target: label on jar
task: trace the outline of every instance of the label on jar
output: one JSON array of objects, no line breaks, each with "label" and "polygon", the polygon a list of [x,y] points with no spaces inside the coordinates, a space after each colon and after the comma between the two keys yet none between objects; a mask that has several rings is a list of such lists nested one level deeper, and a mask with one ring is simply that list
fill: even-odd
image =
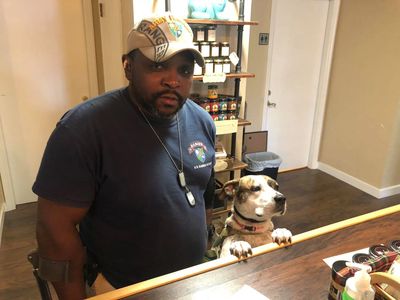
[{"label": "label on jar", "polygon": [[221,111],[225,111],[223,112],[227,111],[228,107],[227,102],[228,101],[220,100],[219,105],[219,110]]},{"label": "label on jar", "polygon": [[216,112],[217,114],[219,110],[219,106],[217,102],[213,102],[215,103],[211,103],[211,108],[210,106],[211,112]]},{"label": "label on jar", "polygon": [[193,75],[202,75],[203,70],[202,69],[197,63],[195,63],[194,68]]},{"label": "label on jar", "polygon": [[236,101],[233,97],[232,99],[228,100],[228,110],[233,111],[237,110],[236,109]]},{"label": "label on jar", "polygon": [[222,43],[221,48],[221,56],[227,56],[225,57],[229,56],[230,52],[230,49],[229,44],[225,43]]},{"label": "label on jar", "polygon": [[205,39],[205,33],[204,29],[197,29],[196,32],[196,40],[199,41],[204,41]]},{"label": "label on jar", "polygon": [[218,43],[214,44],[211,44],[211,56],[214,57],[219,57],[219,48],[220,50]]},{"label": "label on jar", "polygon": [[231,71],[231,67],[229,59],[225,60],[224,59],[223,68],[223,72],[227,74],[229,74]]},{"label": "label on jar", "polygon": [[206,60],[205,63],[205,73],[213,73],[214,71],[214,62],[211,60]]},{"label": "label on jar", "polygon": [[204,58],[205,57],[209,57],[210,55],[210,44],[206,42],[205,43],[201,43],[201,52]]},{"label": "label on jar", "polygon": [[222,73],[223,71],[223,64],[221,63],[215,63],[214,68],[214,72],[217,73]]},{"label": "label on jar", "polygon": [[216,41],[216,29],[214,28],[209,28],[208,31],[208,41],[211,42],[212,42]]}]

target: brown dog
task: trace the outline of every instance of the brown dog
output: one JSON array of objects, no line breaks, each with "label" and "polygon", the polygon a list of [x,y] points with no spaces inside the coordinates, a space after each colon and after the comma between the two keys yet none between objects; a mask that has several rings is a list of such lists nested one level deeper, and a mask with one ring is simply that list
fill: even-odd
[{"label": "brown dog", "polygon": [[270,177],[262,175],[249,175],[236,180],[232,180],[225,183],[220,194],[220,198],[226,198],[233,200],[232,213],[225,221],[225,227],[221,234],[226,236],[223,241],[219,257],[223,257],[232,254],[238,257],[246,257],[252,253],[252,247],[255,247],[272,242],[283,243],[290,243],[292,235],[289,230],[282,228],[275,229],[271,220],[272,216],[279,216],[284,214],[286,210],[286,199],[278,190],[278,183]]}]

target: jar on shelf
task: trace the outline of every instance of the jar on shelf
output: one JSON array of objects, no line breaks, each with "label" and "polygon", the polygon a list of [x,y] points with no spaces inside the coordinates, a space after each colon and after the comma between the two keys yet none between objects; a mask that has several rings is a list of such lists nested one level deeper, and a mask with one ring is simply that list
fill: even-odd
[{"label": "jar on shelf", "polygon": [[208,88],[208,98],[211,99],[216,100],[218,97],[218,86],[216,85],[209,85]]},{"label": "jar on shelf", "polygon": [[207,98],[203,97],[202,96],[199,100],[200,106],[205,110],[208,112],[210,112],[211,111],[210,102]]},{"label": "jar on shelf", "polygon": [[214,71],[214,60],[211,58],[205,58],[205,62],[204,73],[213,73]]},{"label": "jar on shelf", "polygon": [[196,63],[194,65],[193,75],[202,75],[203,73],[203,68],[201,67]]},{"label": "jar on shelf", "polygon": [[212,119],[215,121],[218,121],[219,117],[219,116],[218,112],[211,112],[210,114]]},{"label": "jar on shelf", "polygon": [[228,110],[227,113],[227,120],[235,120],[236,118],[236,111],[234,111]]},{"label": "jar on shelf", "polygon": [[211,25],[207,26],[207,41],[211,42],[215,42],[216,40],[216,26],[214,25]]},{"label": "jar on shelf", "polygon": [[228,108],[228,104],[226,103],[228,103],[226,98],[220,98],[219,101],[219,111],[225,113],[226,113]]},{"label": "jar on shelf", "polygon": [[200,42],[205,41],[205,27],[203,27],[197,26],[199,27],[195,27],[194,33],[195,39],[195,41]]},{"label": "jar on shelf", "polygon": [[228,117],[226,112],[219,112],[218,117],[218,119],[219,121],[228,120]]},{"label": "jar on shelf", "polygon": [[204,41],[200,43],[201,47],[201,52],[203,56],[204,57],[210,57],[210,43],[208,42]]},{"label": "jar on shelf", "polygon": [[227,110],[232,111],[236,111],[237,107],[237,102],[235,97],[229,97],[227,100]]},{"label": "jar on shelf", "polygon": [[219,107],[218,100],[216,99],[209,99],[210,103],[210,112],[213,113],[217,113],[217,115],[219,111]]},{"label": "jar on shelf", "polygon": [[211,57],[219,57],[220,55],[220,46],[219,42],[215,42],[215,41],[210,43],[211,53]]},{"label": "jar on shelf", "polygon": [[220,55],[224,57],[228,57],[230,54],[230,47],[229,42],[222,42],[221,45]]},{"label": "jar on shelf", "polygon": [[193,44],[197,50],[201,52],[200,43],[201,42],[195,41],[194,40]]},{"label": "jar on shelf", "polygon": [[225,58],[224,60],[223,58],[223,72],[227,74],[231,73],[231,63],[229,58]]},{"label": "jar on shelf", "polygon": [[215,59],[214,60],[214,72],[217,73],[223,73],[223,60],[219,58]]}]

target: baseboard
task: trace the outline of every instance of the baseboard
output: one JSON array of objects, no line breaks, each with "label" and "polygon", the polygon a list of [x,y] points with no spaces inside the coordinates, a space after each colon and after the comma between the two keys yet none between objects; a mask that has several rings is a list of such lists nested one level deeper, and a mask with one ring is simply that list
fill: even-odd
[{"label": "baseboard", "polygon": [[5,213],[5,202],[1,202],[0,205],[0,245],[1,247],[2,237],[3,229],[4,225]]},{"label": "baseboard", "polygon": [[318,169],[343,181],[379,199],[382,198],[398,194],[400,193],[400,185],[392,186],[380,189],[352,176],[324,163],[318,162]]}]

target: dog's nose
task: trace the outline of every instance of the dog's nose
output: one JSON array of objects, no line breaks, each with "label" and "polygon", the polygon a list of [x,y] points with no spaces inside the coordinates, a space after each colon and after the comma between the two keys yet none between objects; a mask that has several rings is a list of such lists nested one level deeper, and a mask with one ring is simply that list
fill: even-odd
[{"label": "dog's nose", "polygon": [[277,204],[279,204],[284,203],[286,199],[285,196],[282,195],[282,194],[279,194],[275,195],[274,199]]}]

